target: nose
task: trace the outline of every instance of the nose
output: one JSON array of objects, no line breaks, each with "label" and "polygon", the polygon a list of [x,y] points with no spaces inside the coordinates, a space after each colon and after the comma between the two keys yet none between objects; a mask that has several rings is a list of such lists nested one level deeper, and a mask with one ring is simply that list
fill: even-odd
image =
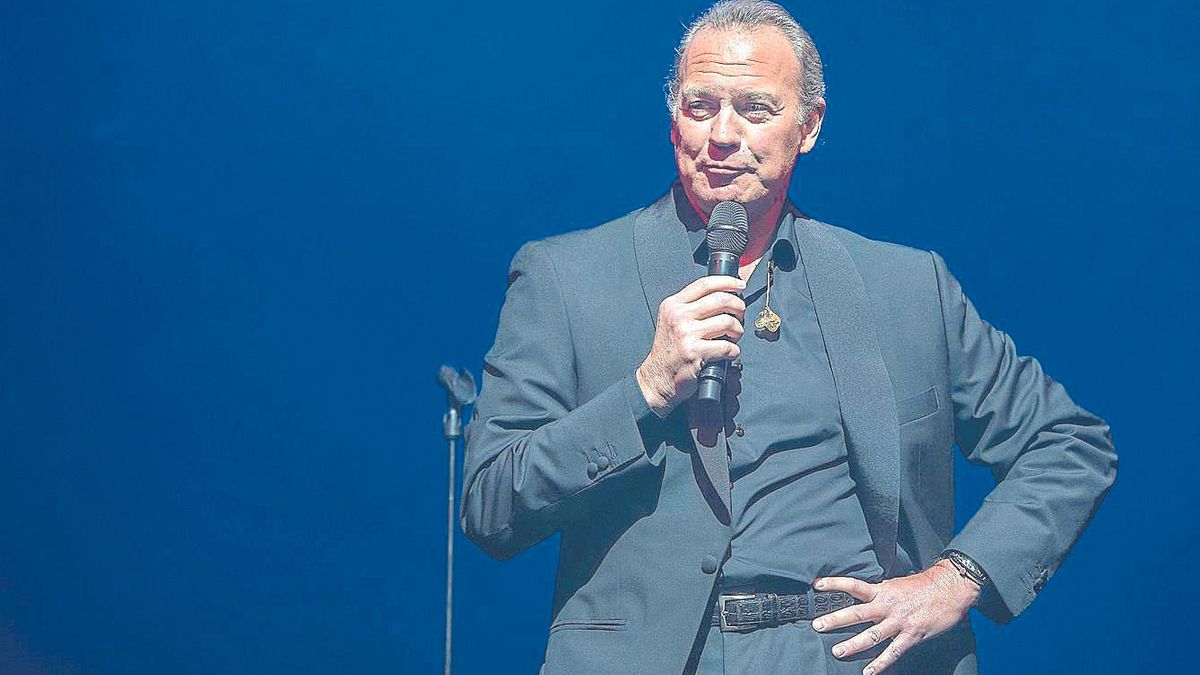
[{"label": "nose", "polygon": [[740,148],[741,136],[740,119],[733,107],[726,105],[721,108],[712,125],[709,139],[711,144],[725,150],[736,150]]}]

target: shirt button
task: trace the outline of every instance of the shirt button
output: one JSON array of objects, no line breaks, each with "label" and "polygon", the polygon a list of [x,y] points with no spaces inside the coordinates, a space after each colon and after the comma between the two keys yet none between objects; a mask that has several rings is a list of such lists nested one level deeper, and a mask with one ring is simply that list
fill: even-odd
[{"label": "shirt button", "polygon": [[740,425],[739,425],[735,427],[735,434],[740,437],[744,436],[745,432],[744,428]]},{"label": "shirt button", "polygon": [[718,566],[718,562],[716,557],[712,555],[706,555],[702,560],[701,568],[704,573],[708,574],[712,574],[717,571]]},{"label": "shirt button", "polygon": [[589,462],[586,467],[588,478],[594,478],[598,475],[599,468],[597,464],[593,462]]},{"label": "shirt button", "polygon": [[609,467],[610,463],[609,456],[599,455],[596,462],[600,470],[604,470]]}]

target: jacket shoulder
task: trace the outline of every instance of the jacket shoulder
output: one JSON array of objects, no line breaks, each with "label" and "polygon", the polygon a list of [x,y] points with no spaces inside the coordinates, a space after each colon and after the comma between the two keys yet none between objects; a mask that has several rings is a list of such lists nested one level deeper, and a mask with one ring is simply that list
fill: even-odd
[{"label": "jacket shoulder", "polygon": [[933,252],[912,246],[870,238],[846,228],[810,219],[805,222],[823,236],[835,239],[843,245],[852,259],[859,274],[871,295],[891,301],[905,302],[904,297],[938,297]]},{"label": "jacket shoulder", "polygon": [[606,270],[611,272],[632,260],[633,252],[633,226],[636,219],[647,207],[642,207],[595,226],[573,230],[528,241],[521,246],[513,261],[519,259],[536,249],[542,250],[558,272],[574,276],[580,274],[586,275]]},{"label": "jacket shoulder", "polygon": [[819,228],[828,235],[836,238],[843,244],[854,259],[861,267],[864,263],[893,265],[899,268],[915,265],[928,268],[931,258],[931,251],[908,245],[870,238],[846,228],[815,220],[808,220],[812,225]]},{"label": "jacket shoulder", "polygon": [[595,226],[570,231],[550,236],[542,240],[547,247],[559,255],[592,257],[605,254],[611,255],[623,246],[631,246],[633,225],[636,219],[646,208],[642,207]]}]

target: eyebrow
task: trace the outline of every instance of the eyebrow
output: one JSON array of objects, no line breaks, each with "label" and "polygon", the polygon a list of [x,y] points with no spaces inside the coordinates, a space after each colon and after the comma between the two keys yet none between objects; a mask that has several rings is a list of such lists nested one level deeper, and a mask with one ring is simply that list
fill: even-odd
[{"label": "eyebrow", "polygon": [[696,86],[689,86],[684,89],[680,95],[681,98],[694,97],[718,98],[716,90],[708,87]]},{"label": "eyebrow", "polygon": [[749,102],[759,102],[766,103],[775,108],[782,107],[782,102],[775,96],[766,92],[753,91],[742,94],[739,98]]},{"label": "eyebrow", "polygon": [[[769,93],[761,91],[748,91],[737,94],[735,98],[741,101],[766,103],[776,108],[782,107],[782,101],[777,97]],[[684,89],[680,96],[681,99],[693,97],[716,98],[720,98],[720,93],[716,90],[710,87],[700,86],[692,86]]]}]

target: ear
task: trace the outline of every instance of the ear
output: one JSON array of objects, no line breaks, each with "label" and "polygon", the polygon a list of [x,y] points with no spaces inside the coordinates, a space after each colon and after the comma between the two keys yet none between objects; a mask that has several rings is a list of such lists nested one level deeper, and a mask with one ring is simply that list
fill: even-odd
[{"label": "ear", "polygon": [[670,132],[670,140],[673,147],[678,147],[680,137],[675,115],[672,113],[669,126]]},{"label": "ear", "polygon": [[798,153],[803,154],[809,152],[814,147],[819,135],[826,108],[826,104],[823,98],[818,98],[809,112],[806,120],[802,123],[800,148]]}]

